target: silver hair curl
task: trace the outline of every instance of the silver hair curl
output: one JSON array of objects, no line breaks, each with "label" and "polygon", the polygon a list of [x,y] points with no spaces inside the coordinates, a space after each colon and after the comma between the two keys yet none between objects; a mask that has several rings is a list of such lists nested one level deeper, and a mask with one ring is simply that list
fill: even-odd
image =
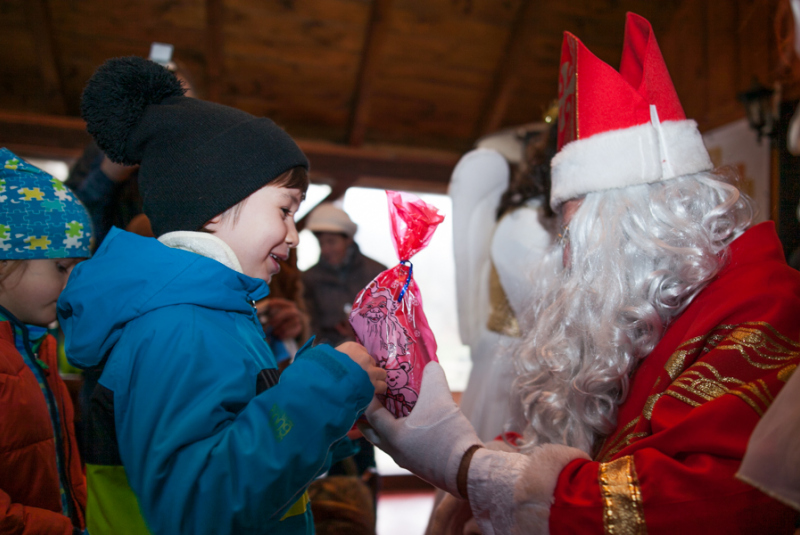
[{"label": "silver hair curl", "polygon": [[569,225],[569,244],[572,259],[570,269],[562,268],[562,244],[555,243],[532,276],[533,302],[523,322],[526,333],[513,351],[518,373],[515,386],[517,420],[508,427],[526,426],[523,452],[545,443],[567,444],[591,453],[596,441],[615,429],[618,405],[627,397],[630,377],[637,364],[655,348],[669,324],[716,275],[727,261],[727,246],[751,224],[753,213],[752,202],[720,174],[701,173],[656,183],[587,194]]}]

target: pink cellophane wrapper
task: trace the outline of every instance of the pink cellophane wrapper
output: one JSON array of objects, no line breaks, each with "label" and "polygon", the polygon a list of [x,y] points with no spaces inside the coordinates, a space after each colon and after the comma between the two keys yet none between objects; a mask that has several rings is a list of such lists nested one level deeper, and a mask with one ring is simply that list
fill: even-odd
[{"label": "pink cellophane wrapper", "polygon": [[437,209],[411,194],[391,191],[387,191],[392,238],[401,263],[381,273],[356,296],[349,319],[359,341],[382,368],[387,370],[387,394],[379,397],[389,411],[397,418],[409,415],[418,397],[424,366],[431,361],[437,361],[437,344],[423,311],[420,292],[414,279],[410,258],[428,245],[436,228],[444,219]]}]

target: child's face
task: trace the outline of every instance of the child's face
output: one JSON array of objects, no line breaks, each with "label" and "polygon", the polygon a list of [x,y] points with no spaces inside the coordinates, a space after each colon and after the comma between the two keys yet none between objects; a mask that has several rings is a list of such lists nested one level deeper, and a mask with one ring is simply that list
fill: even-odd
[{"label": "child's face", "polygon": [[220,222],[219,215],[206,226],[233,249],[246,275],[269,282],[272,276],[280,271],[279,260],[287,260],[290,248],[297,247],[299,239],[294,220],[294,216],[303,198],[301,190],[267,185],[250,195],[240,211],[238,219],[230,218]]},{"label": "child's face", "polygon": [[[56,320],[56,304],[59,296],[65,287],[69,276],[74,266],[83,259],[42,259],[28,260],[21,266],[10,274],[0,285],[0,304],[8,310],[23,323],[45,327]],[[2,262],[4,270],[7,263]]]}]

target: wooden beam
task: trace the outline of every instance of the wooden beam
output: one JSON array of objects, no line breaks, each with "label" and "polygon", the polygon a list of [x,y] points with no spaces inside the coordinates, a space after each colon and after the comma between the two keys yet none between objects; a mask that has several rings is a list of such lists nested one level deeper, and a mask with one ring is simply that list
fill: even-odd
[{"label": "wooden beam", "polygon": [[221,94],[221,81],[224,73],[223,54],[223,27],[224,9],[223,0],[206,0],[206,79],[208,100],[215,102],[220,102]]},{"label": "wooden beam", "polygon": [[52,22],[47,0],[25,0],[23,4],[30,28],[32,32],[38,61],[43,83],[42,92],[50,112],[58,114],[65,114],[67,110],[64,86],[60,68],[55,52],[55,42]]},{"label": "wooden beam", "polygon": [[[446,190],[453,169],[460,158],[460,154],[451,152],[418,150],[402,147],[352,147],[311,140],[297,140],[298,144],[310,159],[312,176],[330,177],[339,182],[352,184],[356,181],[363,183],[380,178],[394,181],[398,183],[421,182],[430,184],[438,190]],[[334,185],[334,191],[342,188]]]},{"label": "wooden beam", "polygon": [[0,111],[0,145],[25,154],[43,156],[49,152],[55,157],[78,157],[84,148],[92,139],[86,131],[84,121],[76,117],[10,112]]},{"label": "wooden beam", "polygon": [[[342,191],[356,182],[365,185],[374,184],[401,189],[419,189],[415,188],[404,188],[403,184],[426,185],[429,191],[446,191],[452,171],[461,155],[457,153],[392,146],[352,147],[316,140],[296,140],[310,160],[312,177],[327,178],[334,180],[334,191]],[[85,128],[85,124],[81,118],[10,112],[0,110],[0,146],[25,148],[24,153],[45,156],[49,153],[56,157],[78,156],[91,139]]]},{"label": "wooden beam", "polygon": [[[339,177],[335,179],[330,183],[331,187],[331,192],[320,201],[320,203],[327,202],[332,202],[342,197],[346,193],[347,189],[356,183],[357,177],[353,175],[348,175],[343,177]],[[305,217],[301,221],[304,228]],[[303,230],[301,226],[299,230]]]},{"label": "wooden beam", "polygon": [[392,5],[392,0],[373,0],[363,48],[348,131],[348,143],[353,146],[359,146],[363,144],[369,117],[370,99],[374,81],[379,65],[379,60],[387,37],[389,24],[389,15]]},{"label": "wooden beam", "polygon": [[477,127],[476,138],[497,131],[501,126],[511,100],[513,96],[518,82],[517,73],[524,60],[525,22],[530,19],[530,13],[535,3],[533,0],[521,0],[520,4],[514,18],[506,45],[495,75],[490,92],[484,104]]}]

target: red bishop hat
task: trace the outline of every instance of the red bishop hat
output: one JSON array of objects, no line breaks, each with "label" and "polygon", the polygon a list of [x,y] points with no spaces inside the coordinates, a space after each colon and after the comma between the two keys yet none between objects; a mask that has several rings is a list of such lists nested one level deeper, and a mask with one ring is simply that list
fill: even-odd
[{"label": "red bishop hat", "polygon": [[577,37],[568,32],[564,35],[559,77],[559,95],[558,152],[552,161],[551,205],[556,208],[566,201],[593,192],[656,182],[709,170],[713,167],[695,121],[687,120],[649,22],[639,15],[628,12],[622,57],[619,72],[592,54]]}]

